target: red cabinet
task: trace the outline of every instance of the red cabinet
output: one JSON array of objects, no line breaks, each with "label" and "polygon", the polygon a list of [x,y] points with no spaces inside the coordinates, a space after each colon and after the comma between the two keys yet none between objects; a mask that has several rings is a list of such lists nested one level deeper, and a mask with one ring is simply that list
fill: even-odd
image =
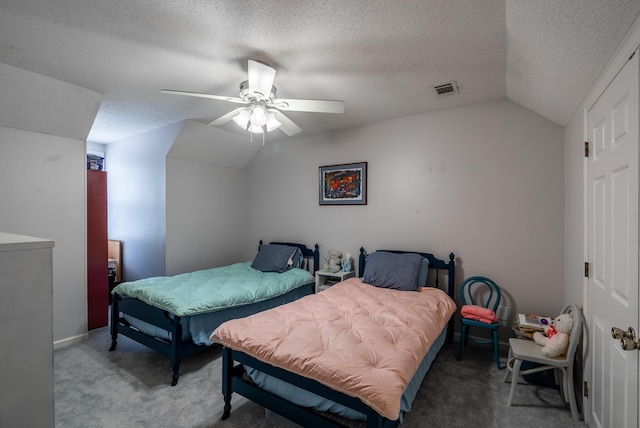
[{"label": "red cabinet", "polygon": [[107,171],[87,170],[87,266],[88,308],[88,330],[106,326],[108,322],[108,231],[107,204]]}]

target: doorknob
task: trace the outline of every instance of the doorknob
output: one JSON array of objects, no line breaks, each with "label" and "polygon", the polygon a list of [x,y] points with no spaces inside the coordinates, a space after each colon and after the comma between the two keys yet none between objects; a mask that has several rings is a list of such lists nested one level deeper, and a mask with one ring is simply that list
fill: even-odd
[{"label": "doorknob", "polygon": [[621,329],[617,327],[613,327],[612,326],[611,331],[612,338],[617,339],[629,338],[633,340],[635,339],[635,332],[633,328],[631,326],[626,332]]},{"label": "doorknob", "polygon": [[621,339],[621,348],[626,351],[631,351],[640,348],[640,342],[636,341],[632,340],[634,339],[627,338],[626,337]]},{"label": "doorknob", "polygon": [[640,348],[640,341],[635,341],[635,331],[631,326],[626,332],[617,327],[612,327],[611,334],[614,339],[620,339],[621,348],[626,351],[631,351]]}]

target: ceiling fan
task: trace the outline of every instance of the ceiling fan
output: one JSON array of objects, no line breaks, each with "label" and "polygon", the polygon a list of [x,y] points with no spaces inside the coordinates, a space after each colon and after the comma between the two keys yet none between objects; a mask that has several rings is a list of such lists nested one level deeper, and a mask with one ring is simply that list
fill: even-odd
[{"label": "ceiling fan", "polygon": [[212,127],[222,125],[232,120],[242,128],[252,133],[266,133],[279,128],[286,134],[290,136],[300,133],[302,129],[281,112],[289,111],[332,113],[344,113],[344,102],[339,100],[280,99],[276,95],[276,89],[273,85],[276,73],[275,69],[261,62],[248,60],[248,80],[241,83],[239,97],[234,97],[165,89],[161,89],[162,93],[199,97],[225,101],[246,105],[233,110],[209,123]]}]

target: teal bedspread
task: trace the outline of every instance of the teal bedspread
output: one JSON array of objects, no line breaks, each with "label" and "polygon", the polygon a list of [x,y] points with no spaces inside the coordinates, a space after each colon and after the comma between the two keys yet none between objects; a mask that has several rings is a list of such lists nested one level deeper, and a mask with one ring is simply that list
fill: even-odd
[{"label": "teal bedspread", "polygon": [[251,268],[251,261],[220,267],[181,274],[169,277],[154,277],[120,284],[113,289],[113,293],[134,297],[148,304],[170,312],[178,316],[195,315],[266,300],[285,293],[300,286],[314,281],[312,275],[306,270],[295,268],[283,273],[265,273]]}]

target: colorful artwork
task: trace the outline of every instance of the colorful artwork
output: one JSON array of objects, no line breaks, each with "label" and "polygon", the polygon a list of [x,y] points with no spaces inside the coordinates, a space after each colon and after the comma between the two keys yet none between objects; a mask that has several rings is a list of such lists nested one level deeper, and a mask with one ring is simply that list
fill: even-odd
[{"label": "colorful artwork", "polygon": [[367,162],[354,164],[328,166],[320,167],[320,205],[333,204],[366,204],[366,174]]}]

